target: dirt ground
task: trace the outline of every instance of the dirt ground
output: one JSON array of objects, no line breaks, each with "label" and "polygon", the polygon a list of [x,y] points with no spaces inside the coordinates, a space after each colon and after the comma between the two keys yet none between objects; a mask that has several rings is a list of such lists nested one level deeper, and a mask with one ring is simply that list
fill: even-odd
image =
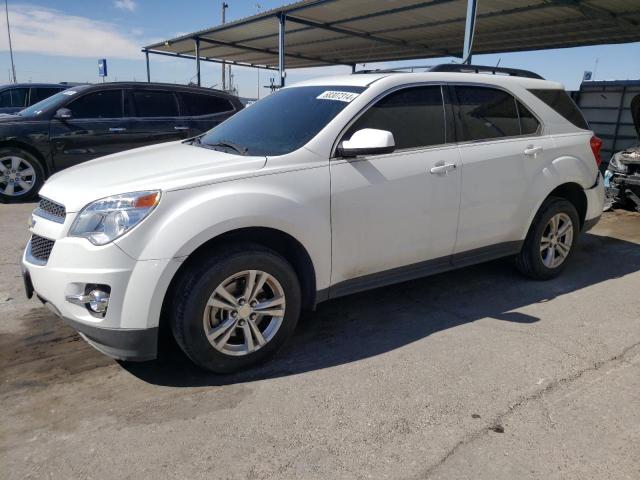
[{"label": "dirt ground", "polygon": [[120,364],[96,352],[39,303],[24,297],[18,258],[28,238],[25,222],[34,205],[0,206],[0,477],[4,479],[157,479],[387,478],[426,479],[640,479],[640,215],[621,211],[606,213],[597,228],[582,237],[573,262],[562,277],[549,282],[535,282],[520,277],[506,260],[494,262],[328,302],[303,321],[288,348],[266,366],[240,375],[218,376],[199,371],[176,351],[157,361],[138,364]]}]

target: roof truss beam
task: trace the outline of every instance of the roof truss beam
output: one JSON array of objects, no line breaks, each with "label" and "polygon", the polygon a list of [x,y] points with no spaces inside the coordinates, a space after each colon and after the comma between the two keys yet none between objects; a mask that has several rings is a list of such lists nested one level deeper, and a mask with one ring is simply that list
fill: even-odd
[{"label": "roof truss beam", "polygon": [[603,17],[614,20],[619,27],[626,29],[636,29],[640,27],[638,23],[616,14],[603,7],[587,4],[583,1],[579,0],[545,0],[545,3],[555,6],[566,6],[574,9],[578,11],[587,18],[598,20],[603,20]]},{"label": "roof truss beam", "polygon": [[429,46],[418,43],[410,43],[405,41],[380,37],[369,33],[354,31],[352,30],[334,26],[330,23],[322,23],[287,15],[286,17],[288,21],[314,28],[335,32],[343,35],[357,37],[376,42],[405,47],[417,47],[431,53],[442,53],[446,55],[448,53],[443,50],[435,50],[430,48]]},{"label": "roof truss beam", "polygon": [[[259,53],[271,55],[278,57],[278,49],[262,48],[254,47],[235,42],[228,42],[201,37],[199,37],[201,42],[216,46],[221,46],[228,47]],[[286,57],[288,57],[311,61],[320,63],[342,65],[345,64],[335,59],[329,59],[321,57],[308,56],[284,51]]]},{"label": "roof truss beam", "polygon": [[[271,67],[266,65],[262,65],[228,60],[223,61],[206,57],[200,57],[200,61],[223,64],[230,64],[240,66],[248,67],[271,70],[277,70],[277,68]],[[196,60],[196,55],[189,55],[182,53],[166,52],[157,50],[149,49],[143,49],[142,51],[146,54],[150,54],[173,57],[190,60]]]}]

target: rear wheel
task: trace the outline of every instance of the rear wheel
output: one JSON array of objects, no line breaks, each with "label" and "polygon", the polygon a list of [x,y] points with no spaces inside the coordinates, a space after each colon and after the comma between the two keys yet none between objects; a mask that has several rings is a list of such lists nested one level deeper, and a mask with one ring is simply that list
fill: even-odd
[{"label": "rear wheel", "polygon": [[246,245],[226,249],[185,271],[177,285],[171,325],[175,339],[187,356],[199,366],[214,372],[227,373],[243,369],[262,362],[269,358],[281,348],[294,331],[300,312],[301,297],[300,288],[295,272],[288,262],[276,253],[257,245]]},{"label": "rear wheel", "polygon": [[573,204],[563,198],[551,197],[543,203],[534,220],[521,251],[516,258],[516,265],[522,273],[534,279],[543,280],[554,278],[564,269],[572,254],[576,243],[580,228],[580,223],[577,211]]},{"label": "rear wheel", "polygon": [[15,148],[2,148],[0,151],[0,200],[4,203],[11,203],[30,200],[36,197],[38,192],[44,181],[44,170],[40,162],[31,154],[23,150]]}]

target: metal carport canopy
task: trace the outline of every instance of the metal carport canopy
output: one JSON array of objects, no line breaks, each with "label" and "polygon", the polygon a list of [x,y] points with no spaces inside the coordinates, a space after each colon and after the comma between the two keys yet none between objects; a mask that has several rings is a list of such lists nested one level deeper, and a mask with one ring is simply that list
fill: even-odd
[{"label": "metal carport canopy", "polygon": [[[471,36],[474,54],[518,51],[640,41],[640,0],[429,0],[303,0],[267,12],[144,47],[143,52],[169,55],[195,59],[197,49],[200,59],[276,69],[293,68],[391,61],[462,55],[468,7],[477,5],[475,31]],[[284,61],[279,61],[280,41],[284,44]]]}]

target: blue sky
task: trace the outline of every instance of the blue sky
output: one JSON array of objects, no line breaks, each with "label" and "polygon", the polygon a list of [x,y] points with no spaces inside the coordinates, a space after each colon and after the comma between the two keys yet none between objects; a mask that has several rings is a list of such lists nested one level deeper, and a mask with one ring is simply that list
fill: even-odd
[{"label": "blue sky", "polygon": [[[105,56],[109,61],[109,80],[144,80],[146,76],[144,57],[139,48],[144,45],[201,29],[220,23],[220,0],[193,0],[171,1],[147,0],[8,0],[15,62],[18,81],[64,81],[97,82],[97,60]],[[550,79],[561,81],[570,89],[578,88],[584,70],[594,70],[597,59],[596,79],[640,79],[640,43],[478,56],[474,57],[474,63],[494,65],[500,58],[501,65],[531,69]],[[185,83],[193,78],[195,67],[192,61],[152,57],[152,80]],[[280,0],[226,0],[231,5],[227,10],[228,22],[291,2]],[[241,95],[256,97],[259,85],[269,84],[270,72],[244,68],[234,68],[235,81]],[[0,22],[0,83],[8,82],[10,65],[3,1]],[[322,75],[351,72],[349,67],[327,67],[314,69],[289,70],[288,82]],[[212,86],[220,82],[220,66],[206,63],[202,65],[203,85]],[[392,63],[388,66],[417,63],[428,65],[451,61],[447,59]],[[267,89],[260,89],[260,96],[266,95]]]}]

